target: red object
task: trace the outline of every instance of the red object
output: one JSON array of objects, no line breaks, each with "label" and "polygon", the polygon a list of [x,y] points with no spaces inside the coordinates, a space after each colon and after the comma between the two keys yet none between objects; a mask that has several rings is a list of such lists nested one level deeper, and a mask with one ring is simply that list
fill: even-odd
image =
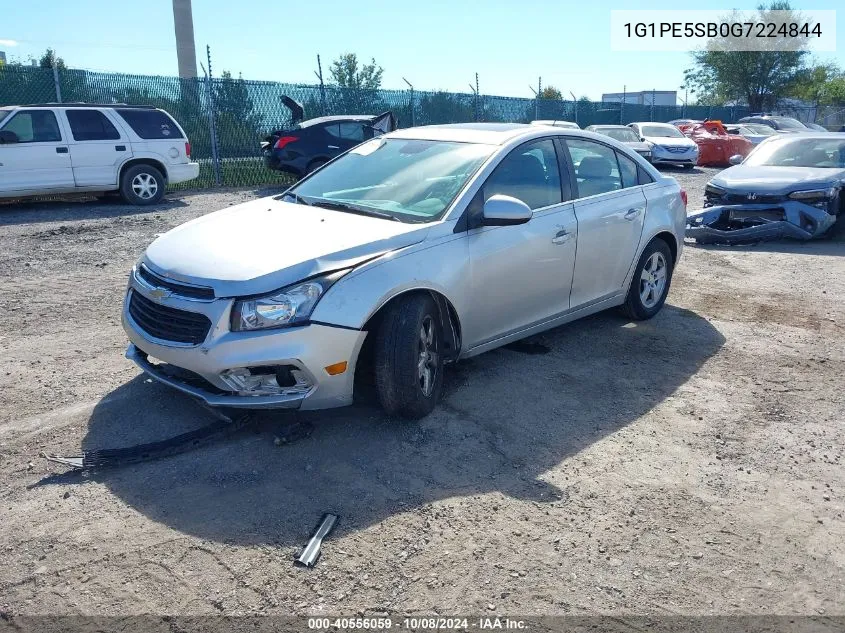
[{"label": "red object", "polygon": [[191,147],[190,142],[186,141],[185,145],[185,149],[186,157],[190,158],[191,152]]},{"label": "red object", "polygon": [[699,148],[699,156],[697,164],[704,166],[730,166],[729,157],[738,154],[746,157],[753,147],[752,142],[740,135],[729,134],[720,121],[706,121],[699,124],[688,124],[679,126],[680,130],[697,144]]},{"label": "red object", "polygon": [[284,136],[279,138],[276,142],[274,146],[275,149],[282,149],[288,144],[295,141],[299,140],[298,137],[292,136]]},{"label": "red object", "polygon": [[685,207],[685,209],[688,205],[688,197],[687,192],[683,189],[682,188],[680,193],[682,201]]}]

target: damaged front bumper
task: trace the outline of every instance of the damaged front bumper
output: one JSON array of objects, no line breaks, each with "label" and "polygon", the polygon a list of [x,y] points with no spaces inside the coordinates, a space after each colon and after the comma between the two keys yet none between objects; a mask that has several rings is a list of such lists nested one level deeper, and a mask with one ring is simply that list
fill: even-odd
[{"label": "damaged front bumper", "polygon": [[689,213],[687,217],[686,236],[704,244],[710,243],[735,244],[778,239],[786,237],[795,239],[808,240],[821,236],[836,222],[837,216],[828,210],[797,201],[786,200],[775,204],[755,204],[725,205],[714,206]]}]

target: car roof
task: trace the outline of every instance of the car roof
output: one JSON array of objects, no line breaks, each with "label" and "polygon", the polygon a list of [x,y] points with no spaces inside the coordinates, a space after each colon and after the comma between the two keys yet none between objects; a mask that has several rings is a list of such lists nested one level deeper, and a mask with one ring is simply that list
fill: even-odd
[{"label": "car roof", "polygon": [[[524,124],[502,123],[459,123],[406,128],[389,133],[388,137],[421,140],[431,140],[476,143],[496,145],[501,145],[519,136],[550,132],[549,128]],[[562,132],[566,128],[554,128]],[[577,130],[566,130],[574,132]]]},{"label": "car roof", "polygon": [[133,105],[122,103],[97,103],[73,102],[71,103],[45,103],[4,106],[4,109],[8,108],[12,109],[21,108],[108,108],[157,110],[156,106],[146,105]]},{"label": "car roof", "polygon": [[633,122],[628,125],[642,125],[659,126],[673,128],[677,129],[676,126],[669,123],[661,122],[655,122],[651,121],[647,122],[643,121],[641,122]]},{"label": "car roof", "polygon": [[347,121],[355,122],[364,121],[371,121],[379,115],[372,115],[362,114],[360,115],[338,115],[319,117],[303,121],[299,123],[300,128],[312,126],[327,123]]},{"label": "car roof", "polygon": [[[592,139],[607,143],[609,138],[596,132],[578,129],[537,125],[506,123],[466,123],[462,124],[447,124],[406,128],[392,132],[380,138],[391,138],[472,143],[492,145],[504,145],[512,141],[525,140],[547,137],[551,135],[565,137],[580,137]],[[620,147],[626,147],[620,143]]]},{"label": "car roof", "polygon": [[595,124],[587,127],[586,130],[602,128],[603,129],[611,128],[614,129],[630,129],[628,125],[614,124]]}]

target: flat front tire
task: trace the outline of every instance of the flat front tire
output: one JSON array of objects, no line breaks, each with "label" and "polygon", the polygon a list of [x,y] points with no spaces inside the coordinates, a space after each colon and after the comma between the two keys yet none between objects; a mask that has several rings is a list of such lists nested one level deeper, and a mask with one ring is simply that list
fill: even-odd
[{"label": "flat front tire", "polygon": [[662,309],[668,294],[671,282],[674,265],[671,249],[663,239],[655,238],[646,246],[636,266],[629,290],[623,309],[630,318],[637,320],[643,320],[652,318]]},{"label": "flat front tire", "polygon": [[159,203],[164,195],[166,185],[164,177],[160,171],[151,165],[141,164],[126,169],[121,178],[120,193],[123,200],[131,204],[144,206]]},{"label": "flat front tire", "polygon": [[437,305],[429,295],[415,294],[397,300],[388,307],[375,334],[374,349],[374,373],[376,390],[379,402],[388,415],[414,419],[419,419],[429,414],[435,407],[442,393],[443,377],[442,335]]}]

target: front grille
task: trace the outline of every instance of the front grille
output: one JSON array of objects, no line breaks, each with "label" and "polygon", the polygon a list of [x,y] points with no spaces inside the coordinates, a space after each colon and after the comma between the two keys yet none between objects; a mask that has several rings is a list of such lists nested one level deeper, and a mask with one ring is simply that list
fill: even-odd
[{"label": "front grille", "polygon": [[132,290],[129,305],[129,314],[142,330],[153,337],[167,341],[197,345],[204,341],[211,327],[211,322],[205,315],[178,309],[155,303],[137,292]]},{"label": "front grille", "polygon": [[669,152],[674,153],[684,153],[688,152],[692,148],[682,147],[663,146],[663,149]]},{"label": "front grille", "polygon": [[208,287],[193,286],[181,283],[159,276],[151,271],[143,265],[138,267],[138,274],[145,282],[155,287],[162,287],[171,290],[176,294],[184,297],[208,300],[213,300],[215,296],[213,289]]},{"label": "front grille", "polygon": [[781,195],[765,195],[755,194],[755,199],[749,199],[749,194],[740,194],[726,193],[722,195],[722,204],[729,204],[733,205],[738,204],[777,204],[784,201],[785,197]]}]

